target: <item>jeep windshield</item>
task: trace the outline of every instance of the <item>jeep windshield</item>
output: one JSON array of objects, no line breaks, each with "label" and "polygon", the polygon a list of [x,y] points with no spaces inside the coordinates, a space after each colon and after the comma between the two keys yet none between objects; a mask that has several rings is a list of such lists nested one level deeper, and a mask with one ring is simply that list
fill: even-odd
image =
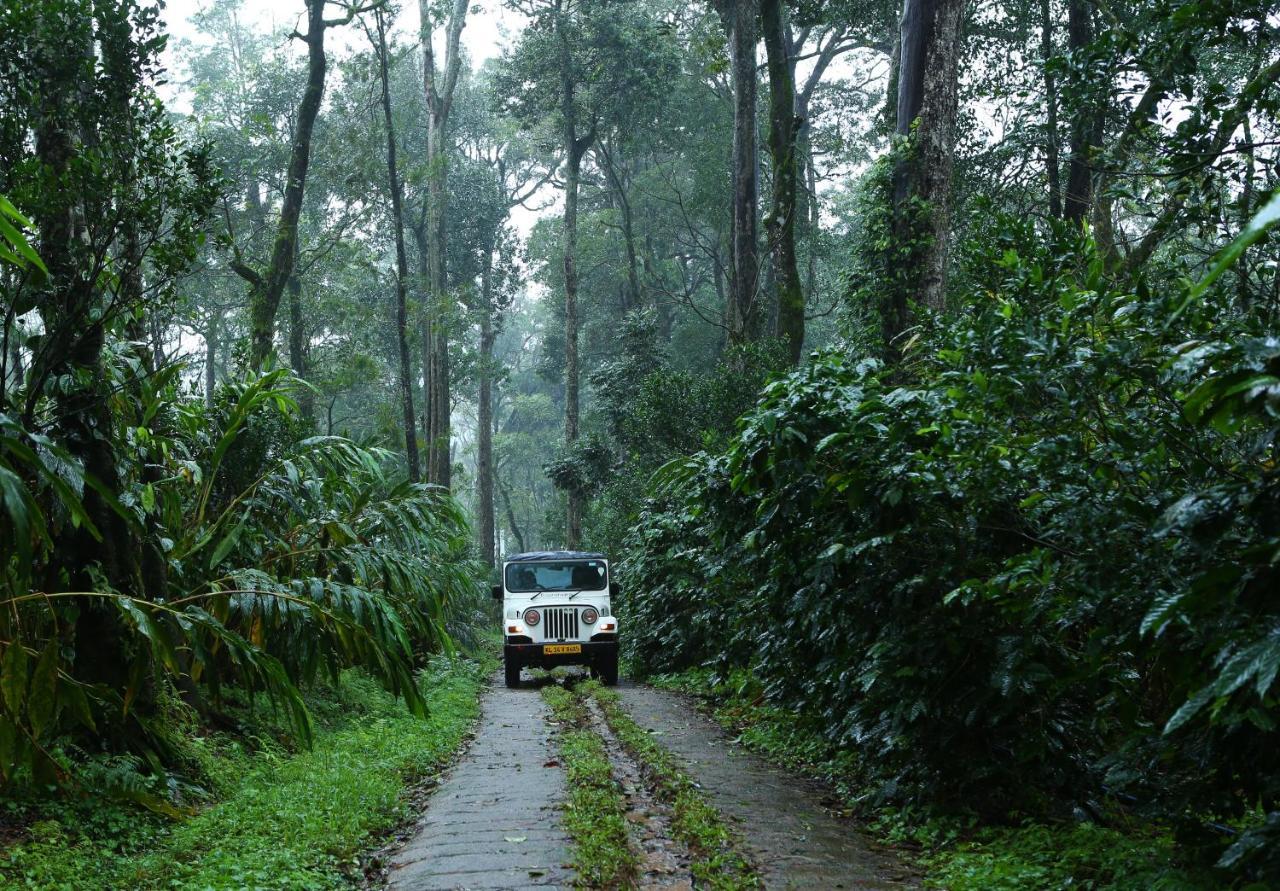
[{"label": "jeep windshield", "polygon": [[550,591],[561,592],[586,590],[591,591],[604,590],[607,586],[605,562],[598,560],[581,560],[579,561],[514,563],[508,565],[506,571],[506,590],[512,593],[526,593]]}]

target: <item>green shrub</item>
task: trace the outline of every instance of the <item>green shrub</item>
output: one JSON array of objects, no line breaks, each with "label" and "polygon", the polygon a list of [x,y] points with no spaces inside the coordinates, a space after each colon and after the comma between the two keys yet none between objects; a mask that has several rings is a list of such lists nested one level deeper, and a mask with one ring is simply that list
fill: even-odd
[{"label": "green shrub", "polygon": [[[289,721],[261,697],[234,710],[246,736],[201,736],[192,743],[202,751],[209,784],[217,790],[218,801],[201,801],[199,811],[178,821],[162,819],[133,803],[99,794],[7,803],[22,818],[38,813],[25,838],[0,852],[0,883],[8,887],[91,889],[106,887],[153,888],[344,888],[359,871],[358,855],[374,837],[405,817],[402,796],[406,783],[439,767],[455,750],[478,712],[478,692],[491,665],[441,659],[434,661],[419,683],[430,710],[426,719],[415,715],[365,673],[344,672],[338,685],[309,691],[307,699],[317,723],[314,746],[304,750],[290,734]],[[115,758],[96,769],[124,775],[114,785],[154,781]]]},{"label": "green shrub", "polygon": [[[641,671],[748,667],[771,702],[818,717],[833,744],[857,750],[872,801],[976,811],[987,819],[1064,815],[1109,793],[1131,794],[1147,813],[1185,822],[1184,850],[1222,855],[1225,836],[1201,829],[1210,814],[1249,821],[1256,808],[1280,812],[1276,608],[1277,500],[1274,468],[1280,348],[1271,340],[1246,341],[1250,323],[1218,305],[1199,307],[1170,324],[1185,296],[1118,287],[1082,236],[1059,231],[1048,245],[1027,225],[1002,221],[996,241],[969,255],[965,280],[986,282],[955,313],[922,324],[900,367],[829,352],[766,388],[727,446],[668,464],[629,541],[624,572],[629,656]],[[1278,868],[1258,829],[1242,836],[1221,864],[1258,876]],[[1189,349],[1181,344],[1211,336],[1223,344]]]}]

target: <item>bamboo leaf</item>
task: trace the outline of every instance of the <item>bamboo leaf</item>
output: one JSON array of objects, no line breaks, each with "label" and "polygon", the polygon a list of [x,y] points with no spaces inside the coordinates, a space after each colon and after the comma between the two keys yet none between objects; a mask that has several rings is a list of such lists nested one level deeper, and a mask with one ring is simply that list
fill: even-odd
[{"label": "bamboo leaf", "polygon": [[20,643],[14,642],[7,647],[0,663],[0,692],[9,711],[15,718],[21,715],[26,699],[29,659],[24,648]]},{"label": "bamboo leaf", "polygon": [[57,690],[58,670],[58,651],[60,643],[56,637],[46,645],[39,658],[32,676],[28,707],[28,718],[34,739],[39,740],[55,721],[58,710]]}]

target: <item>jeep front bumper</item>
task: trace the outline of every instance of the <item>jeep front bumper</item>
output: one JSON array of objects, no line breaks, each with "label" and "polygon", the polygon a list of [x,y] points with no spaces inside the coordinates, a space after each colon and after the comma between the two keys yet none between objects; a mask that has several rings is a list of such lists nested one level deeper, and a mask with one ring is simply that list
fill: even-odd
[{"label": "jeep front bumper", "polygon": [[[504,657],[508,664],[517,664],[522,667],[547,669],[564,665],[593,665],[617,658],[618,642],[615,634],[595,634],[592,640],[584,642],[574,641],[567,643],[581,646],[581,653],[544,653],[544,643],[521,642],[519,636],[509,637],[504,645]],[[550,643],[545,646],[563,646],[563,643]]]}]

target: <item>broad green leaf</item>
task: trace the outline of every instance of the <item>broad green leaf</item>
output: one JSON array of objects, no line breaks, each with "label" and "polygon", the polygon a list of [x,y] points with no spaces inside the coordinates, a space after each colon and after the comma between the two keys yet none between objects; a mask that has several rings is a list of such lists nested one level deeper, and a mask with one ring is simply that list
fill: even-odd
[{"label": "broad green leaf", "polygon": [[0,692],[11,715],[20,716],[26,700],[29,658],[22,644],[14,641],[8,645],[0,662]]},{"label": "broad green leaf", "polygon": [[57,697],[58,659],[59,640],[55,638],[46,645],[39,658],[32,676],[28,705],[28,717],[34,739],[38,741],[55,720],[58,708]]},{"label": "broad green leaf", "polygon": [[1208,290],[1243,254],[1247,249],[1262,238],[1270,227],[1280,220],[1280,190],[1278,190],[1250,221],[1241,234],[1229,245],[1217,254],[1217,258],[1207,274],[1189,290],[1188,294],[1167,322],[1169,326],[1177,320],[1190,304],[1204,295]]}]

